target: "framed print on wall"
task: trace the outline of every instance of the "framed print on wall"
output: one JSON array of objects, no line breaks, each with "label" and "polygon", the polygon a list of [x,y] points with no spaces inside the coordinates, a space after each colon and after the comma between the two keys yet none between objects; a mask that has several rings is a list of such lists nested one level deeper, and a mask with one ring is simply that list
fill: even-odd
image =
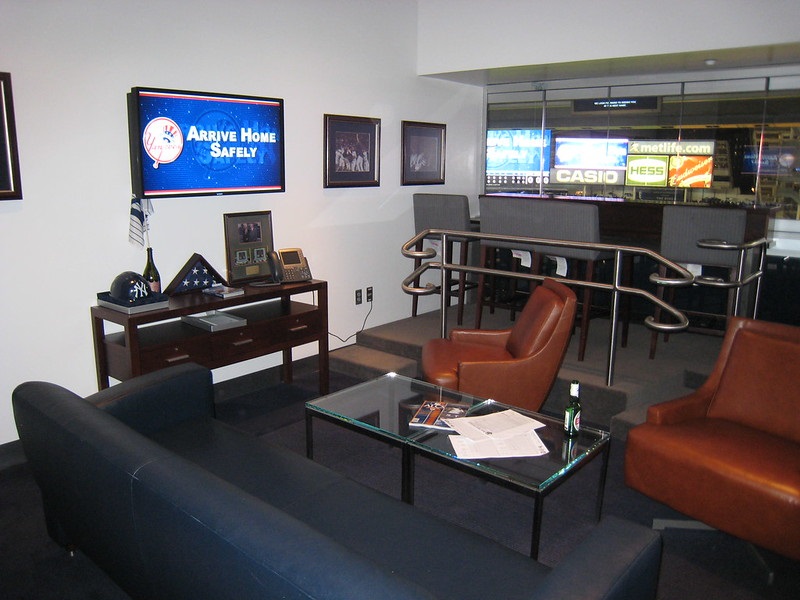
[{"label": "framed print on wall", "polygon": [[442,124],[402,121],[402,185],[445,184],[445,147],[446,125]]},{"label": "framed print on wall", "polygon": [[324,188],[380,186],[380,119],[363,117],[356,117],[325,114],[324,119],[325,154],[324,161]]},{"label": "framed print on wall", "polygon": [[0,200],[22,199],[22,195],[16,132],[11,84],[11,73],[0,73]]}]

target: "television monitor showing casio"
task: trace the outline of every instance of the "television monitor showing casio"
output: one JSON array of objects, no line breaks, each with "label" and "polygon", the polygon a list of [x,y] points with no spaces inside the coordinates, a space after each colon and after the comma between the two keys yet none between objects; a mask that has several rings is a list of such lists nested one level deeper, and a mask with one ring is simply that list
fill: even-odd
[{"label": "television monitor showing casio", "polygon": [[551,130],[517,128],[519,129],[491,129],[487,131],[486,146],[486,175],[485,186],[486,192],[515,191],[538,191],[541,183],[549,183]]},{"label": "television monitor showing casio", "polygon": [[556,137],[554,167],[570,169],[626,169],[628,139],[584,138]]},{"label": "television monitor showing casio", "polygon": [[137,87],[132,89],[128,97],[133,195],[140,198],[281,192],[285,191],[283,99]]}]

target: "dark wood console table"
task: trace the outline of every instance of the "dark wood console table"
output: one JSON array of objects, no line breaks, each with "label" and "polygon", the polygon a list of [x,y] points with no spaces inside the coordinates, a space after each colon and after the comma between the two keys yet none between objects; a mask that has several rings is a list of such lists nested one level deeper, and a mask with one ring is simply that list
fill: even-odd
[{"label": "dark wood console table", "polygon": [[[319,394],[327,394],[329,383],[327,282],[317,280],[307,282],[286,284],[273,287],[244,286],[245,294],[224,299],[197,292],[170,297],[168,308],[149,311],[130,315],[110,308],[94,306],[91,311],[98,389],[109,387],[109,376],[121,381],[183,362],[195,362],[212,369],[280,351],[283,355],[283,381],[292,382],[292,347],[317,341],[319,350]],[[180,317],[215,310],[224,310],[248,320],[245,326],[213,332],[182,322]],[[292,296],[316,292],[316,304],[294,301]],[[121,332],[105,333],[105,321],[122,326]]]}]

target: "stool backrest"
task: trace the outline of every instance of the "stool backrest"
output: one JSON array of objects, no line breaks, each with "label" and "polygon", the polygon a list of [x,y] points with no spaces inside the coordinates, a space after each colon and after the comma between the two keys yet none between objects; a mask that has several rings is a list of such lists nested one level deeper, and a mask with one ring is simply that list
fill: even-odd
[{"label": "stool backrest", "polygon": [[747,213],[742,209],[695,206],[666,205],[663,209],[660,253],[665,257],[676,262],[733,268],[738,265],[739,253],[733,250],[721,250],[701,248],[697,246],[697,241],[707,239],[723,240],[729,243],[738,244],[744,242]]},{"label": "stool backrest", "polygon": [[[481,232],[496,234],[532,237],[545,239],[596,243],[600,242],[599,221],[599,210],[595,204],[579,201],[561,201],[537,199],[484,197],[480,199]],[[492,241],[483,243],[496,247],[523,249],[560,257],[583,260],[597,260],[600,251],[537,245],[527,245],[510,242],[498,242]]]},{"label": "stool backrest", "polygon": [[[599,216],[599,210],[597,205],[582,201],[562,201],[538,200],[534,202],[531,218],[531,228],[533,237],[537,237],[558,240],[600,243]],[[536,251],[544,254],[579,260],[597,260],[601,251],[547,246],[536,246]]]},{"label": "stool backrest", "polygon": [[442,229],[464,231],[470,231],[470,217],[468,197],[464,195],[415,193],[413,197],[413,202],[415,229],[417,234],[428,229]]},{"label": "stool backrest", "polygon": [[[520,198],[480,197],[480,227],[481,233],[486,233],[511,236],[519,236],[532,237],[527,221],[530,215],[531,205],[532,200]],[[512,242],[507,242],[491,240],[481,240],[484,245],[500,248],[521,249],[532,251],[534,246]]]}]

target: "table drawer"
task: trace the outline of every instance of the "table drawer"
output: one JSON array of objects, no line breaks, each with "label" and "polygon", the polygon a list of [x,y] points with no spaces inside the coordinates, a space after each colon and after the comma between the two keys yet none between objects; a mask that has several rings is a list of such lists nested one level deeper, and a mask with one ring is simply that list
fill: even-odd
[{"label": "table drawer", "polygon": [[242,360],[264,354],[271,342],[251,326],[242,327],[217,333],[213,338],[213,354],[216,359]]},{"label": "table drawer", "polygon": [[205,336],[198,339],[181,340],[168,344],[143,349],[141,353],[141,372],[145,373],[187,362],[194,362],[204,365],[209,365],[212,358],[211,344]]},{"label": "table drawer", "polygon": [[314,310],[285,316],[281,318],[266,322],[255,324],[254,327],[264,334],[273,338],[282,339],[289,342],[292,342],[313,336],[318,336],[321,330],[322,321],[320,311]]},{"label": "table drawer", "polygon": [[250,323],[245,327],[222,332],[215,334],[213,340],[214,348],[213,352],[215,357],[227,357],[243,360],[290,347],[297,341],[320,336],[322,319],[318,311],[312,311],[304,313],[284,316],[280,318]]}]

